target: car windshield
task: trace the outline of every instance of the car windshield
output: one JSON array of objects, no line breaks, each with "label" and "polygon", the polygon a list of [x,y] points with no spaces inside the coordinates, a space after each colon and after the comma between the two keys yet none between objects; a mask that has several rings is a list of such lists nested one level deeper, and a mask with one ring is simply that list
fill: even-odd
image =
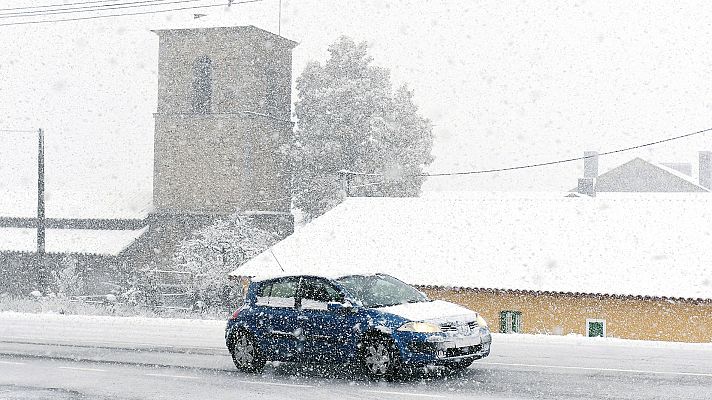
[{"label": "car windshield", "polygon": [[364,307],[382,307],[400,304],[422,302],[430,301],[425,295],[414,288],[388,275],[353,275],[340,278],[336,281],[344,288],[351,299],[361,302]]}]

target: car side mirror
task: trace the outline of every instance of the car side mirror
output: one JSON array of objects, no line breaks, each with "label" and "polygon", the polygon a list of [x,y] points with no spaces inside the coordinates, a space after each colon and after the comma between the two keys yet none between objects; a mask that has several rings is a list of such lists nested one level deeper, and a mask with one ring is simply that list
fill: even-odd
[{"label": "car side mirror", "polygon": [[336,302],[328,302],[327,307],[328,311],[335,312],[345,312],[351,310],[353,307],[350,302],[346,301],[344,303]]}]

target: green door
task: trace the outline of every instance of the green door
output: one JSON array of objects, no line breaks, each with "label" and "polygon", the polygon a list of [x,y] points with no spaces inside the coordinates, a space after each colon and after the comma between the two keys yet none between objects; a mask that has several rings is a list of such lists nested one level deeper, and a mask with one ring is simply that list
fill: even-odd
[{"label": "green door", "polygon": [[521,333],[521,312],[517,311],[500,311],[500,333]]}]

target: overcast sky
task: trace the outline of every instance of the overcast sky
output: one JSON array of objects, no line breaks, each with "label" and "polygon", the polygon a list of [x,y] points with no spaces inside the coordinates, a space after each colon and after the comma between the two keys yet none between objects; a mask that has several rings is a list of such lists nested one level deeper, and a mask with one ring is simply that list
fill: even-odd
[{"label": "overcast sky", "polygon": [[[633,2],[398,1],[283,0],[281,34],[300,43],[294,50],[294,77],[301,73],[308,60],[325,60],[327,46],[343,34],[370,42],[376,63],[391,69],[394,83],[407,83],[415,92],[416,103],[435,125],[435,161],[429,169],[432,173],[495,168],[580,156],[584,150],[607,151],[712,127],[712,25],[712,3]],[[156,106],[157,36],[149,30],[168,27],[252,25],[277,33],[279,0],[265,0],[259,3],[146,16],[19,26],[0,26],[0,129],[44,128],[47,133],[48,191],[87,189],[102,194],[125,193],[127,197],[151,190],[153,116]],[[579,162],[524,171],[454,178],[430,178],[424,190],[566,190],[575,186],[582,169]],[[35,174],[35,135],[0,132],[0,192],[33,195]],[[711,134],[601,159],[602,171],[638,156],[654,161],[697,162],[697,150],[712,149]],[[61,3],[57,0],[3,0],[2,7]],[[209,14],[205,19],[193,20],[194,11]]]}]

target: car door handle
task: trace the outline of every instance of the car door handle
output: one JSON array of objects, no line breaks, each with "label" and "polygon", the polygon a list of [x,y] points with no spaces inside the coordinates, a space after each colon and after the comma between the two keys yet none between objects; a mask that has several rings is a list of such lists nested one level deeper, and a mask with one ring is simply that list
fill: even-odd
[{"label": "car door handle", "polygon": [[306,316],[299,315],[301,316],[297,316],[297,320],[302,320],[302,321],[310,319]]}]

